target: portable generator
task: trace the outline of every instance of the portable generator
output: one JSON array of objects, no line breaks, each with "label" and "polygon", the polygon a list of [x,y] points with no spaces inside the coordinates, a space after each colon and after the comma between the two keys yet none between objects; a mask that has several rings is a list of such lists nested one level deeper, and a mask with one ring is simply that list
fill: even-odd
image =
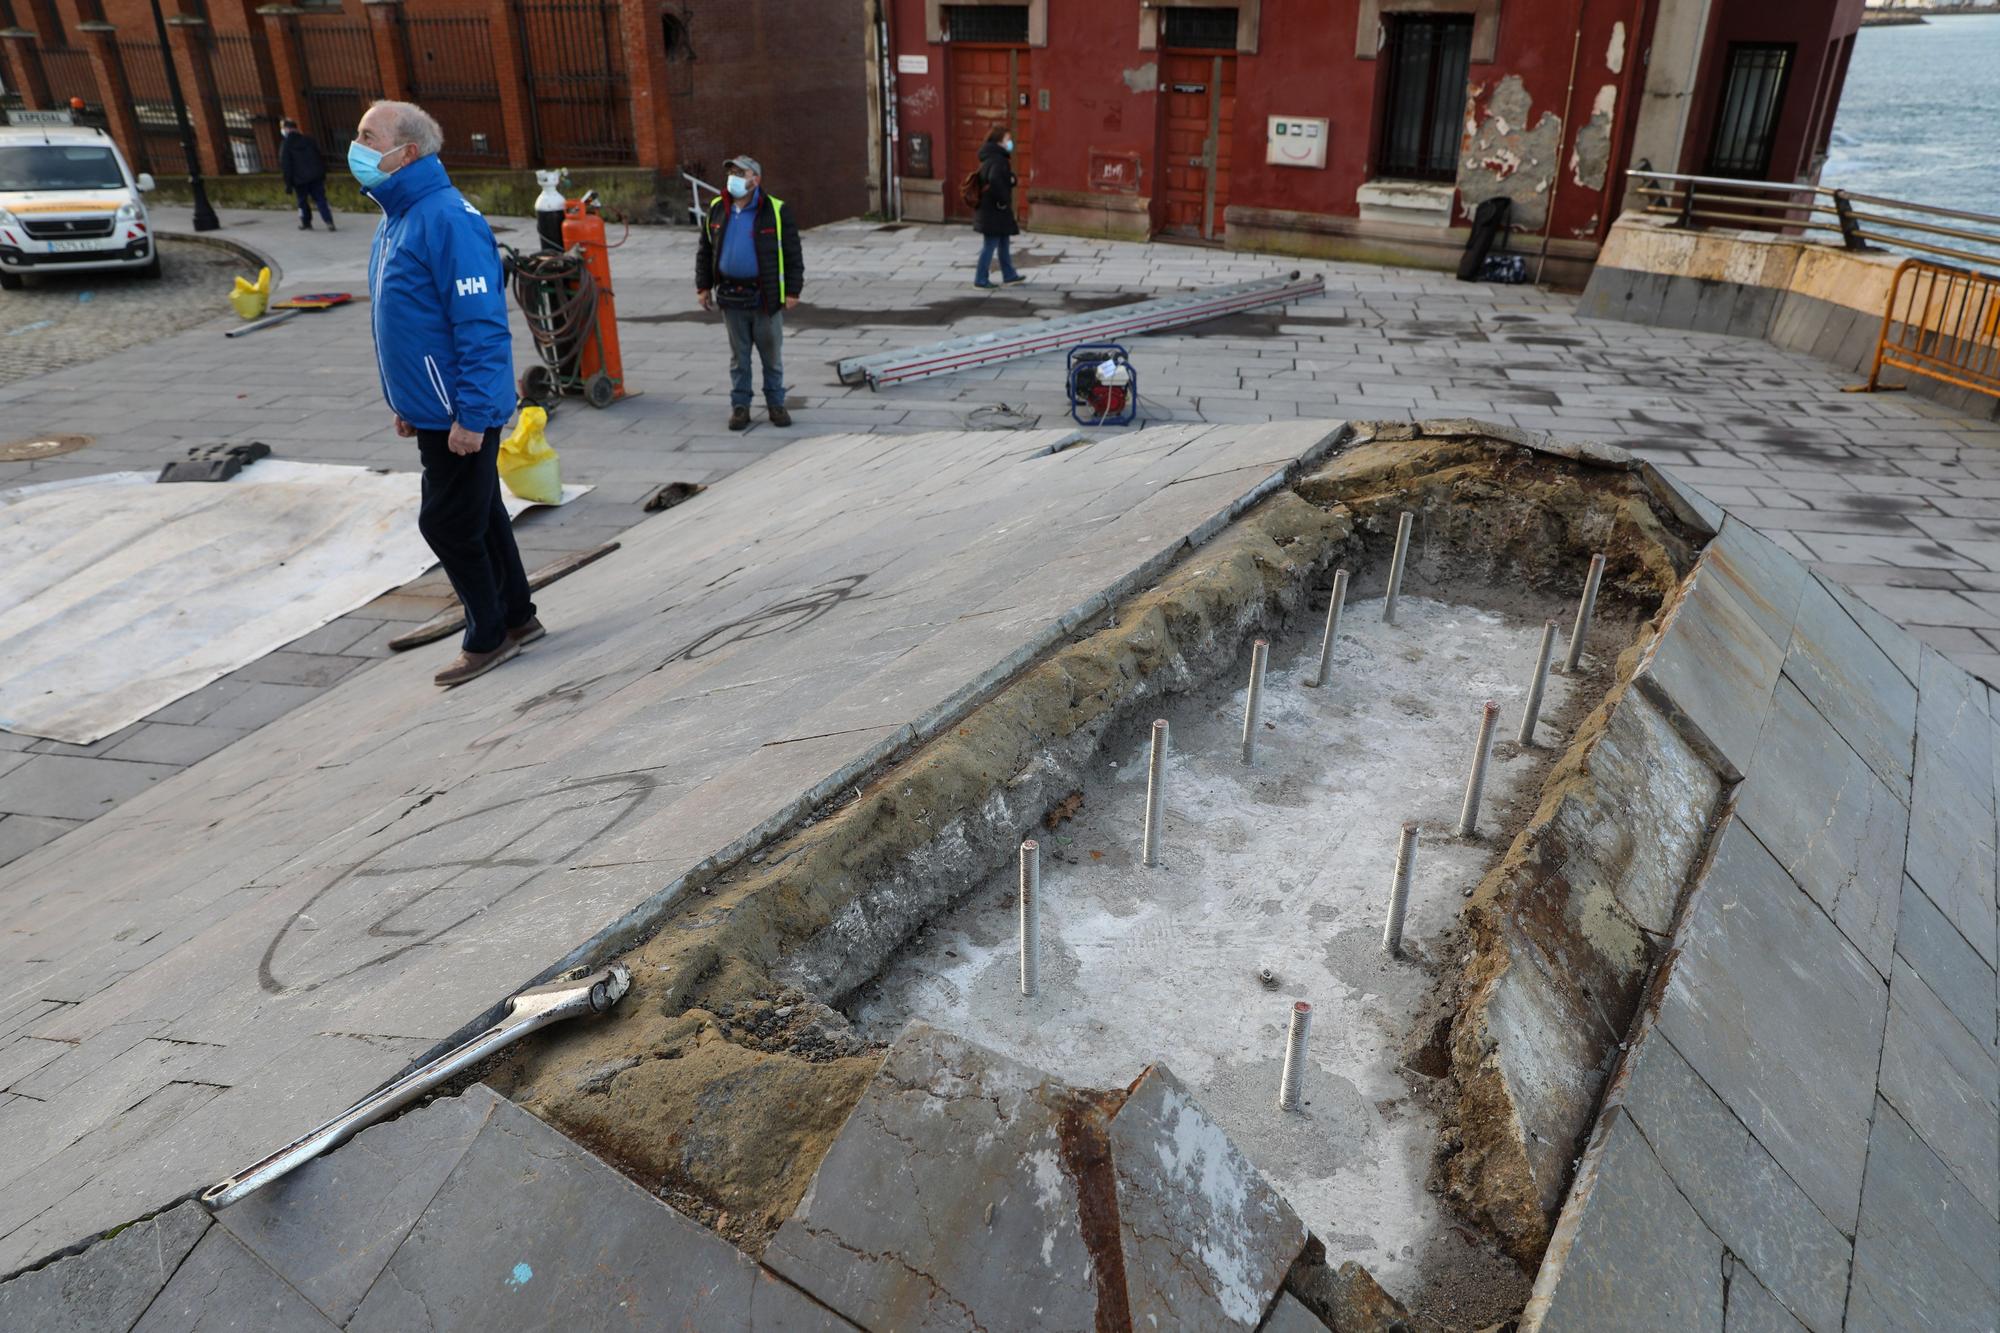
[{"label": "portable generator", "polygon": [[1066,375],[1072,419],[1085,426],[1124,426],[1135,420],[1138,407],[1138,388],[1136,372],[1124,347],[1114,343],[1088,343],[1071,348],[1068,355]]},{"label": "portable generator", "polygon": [[[563,200],[555,188],[559,173],[536,173],[544,191],[535,203],[543,249],[529,254],[503,246],[515,301],[524,313],[540,362],[523,373],[518,386],[522,401],[550,408],[564,394],[580,394],[591,407],[604,408],[626,395],[617,329],[605,227],[595,190],[573,200]],[[560,203],[560,214],[548,204]]]}]

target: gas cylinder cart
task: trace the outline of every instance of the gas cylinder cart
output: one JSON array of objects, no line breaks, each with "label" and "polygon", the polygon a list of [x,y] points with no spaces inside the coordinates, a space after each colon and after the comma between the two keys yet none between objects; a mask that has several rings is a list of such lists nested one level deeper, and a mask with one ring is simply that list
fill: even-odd
[{"label": "gas cylinder cart", "polygon": [[524,315],[540,362],[523,372],[518,387],[522,401],[550,408],[561,395],[581,395],[592,408],[604,408],[626,395],[609,276],[608,248],[595,191],[563,203],[561,236],[565,248],[555,248],[545,236],[543,250],[529,253],[501,245],[514,298]]},{"label": "gas cylinder cart", "polygon": [[1138,407],[1137,375],[1124,346],[1114,343],[1089,343],[1070,348],[1065,372],[1072,419],[1082,426],[1124,426],[1135,421]]}]

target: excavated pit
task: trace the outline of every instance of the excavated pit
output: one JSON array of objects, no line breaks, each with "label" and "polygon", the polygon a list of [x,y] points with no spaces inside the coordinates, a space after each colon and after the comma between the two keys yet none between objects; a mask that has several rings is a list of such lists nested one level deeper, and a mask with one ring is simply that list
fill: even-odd
[{"label": "excavated pit", "polygon": [[[1274,495],[1108,614],[1022,671],[953,727],[677,903],[652,937],[628,952],[635,990],[611,1022],[551,1033],[488,1073],[489,1081],[684,1210],[756,1253],[791,1211],[880,1061],[880,1043],[899,1019],[919,1015],[1070,1077],[1119,1087],[1163,1054],[1313,1225],[1330,1263],[1360,1259],[1432,1326],[1476,1328],[1518,1311],[1607,1067],[1654,961],[1655,940],[1613,885],[1644,849],[1582,847],[1576,818],[1617,819],[1618,785],[1680,779],[1626,681],[1706,533],[1684,503],[1630,463],[1558,456],[1448,424],[1367,429],[1327,466]],[[1553,681],[1535,751],[1510,741],[1543,616],[1567,622],[1591,551],[1609,558],[1585,672]],[[1019,839],[1034,832],[1046,846],[1044,994],[1033,1002],[1012,991],[1012,868]],[[1145,725],[1159,714],[1175,720],[1177,767],[1163,889],[1135,864]],[[1404,963],[1380,958],[1380,914],[1399,819],[1407,815],[1426,827]],[[1307,1114],[1288,1118],[1275,1107],[1281,1019],[1294,995],[1319,1003]],[[1504,703],[1480,837],[1450,837],[1482,698]],[[1234,756],[1248,640],[1275,639],[1257,767],[1245,774]],[[1304,690],[1335,565],[1355,572],[1344,639],[1328,689]],[[1418,515],[1401,626],[1382,627],[1379,603],[1397,512]],[[1663,850],[1652,876],[1678,888],[1716,795],[1698,792],[1662,815],[1691,835]]]}]

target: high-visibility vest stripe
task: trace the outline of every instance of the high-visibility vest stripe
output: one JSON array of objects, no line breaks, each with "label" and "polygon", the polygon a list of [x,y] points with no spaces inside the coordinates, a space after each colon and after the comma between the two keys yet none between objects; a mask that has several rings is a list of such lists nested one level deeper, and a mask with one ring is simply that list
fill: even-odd
[{"label": "high-visibility vest stripe", "polygon": [[[765,196],[773,208],[777,242],[781,306],[786,297],[786,270],[783,249],[783,221],[782,217],[783,201],[773,196]],[[726,199],[719,197],[711,207],[711,212],[703,217],[704,234],[711,244],[715,243],[714,215],[717,209],[728,207]],[[716,259],[719,266],[719,254]]]}]

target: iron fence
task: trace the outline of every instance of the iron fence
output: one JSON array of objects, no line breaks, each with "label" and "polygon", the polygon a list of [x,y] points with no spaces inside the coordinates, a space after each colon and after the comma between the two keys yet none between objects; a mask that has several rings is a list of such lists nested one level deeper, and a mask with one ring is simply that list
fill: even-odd
[{"label": "iron fence", "polygon": [[39,52],[51,95],[56,105],[67,105],[71,97],[80,97],[89,105],[96,106],[102,102],[94,67],[86,50],[70,47],[44,47]]},{"label": "iron fence", "polygon": [[245,33],[226,33],[212,36],[209,55],[237,172],[277,171],[282,110],[278,98],[267,95],[254,38]]},{"label": "iron fence", "polygon": [[370,104],[384,94],[372,36],[365,24],[331,21],[309,15],[295,18],[300,57],[304,70],[303,97],[307,108],[308,130],[331,160],[344,160],[347,145],[354,137],[360,118]]},{"label": "iron fence", "polygon": [[148,170],[157,175],[180,175],[189,171],[166,72],[166,55],[158,41],[120,39],[116,44],[132,101],[141,139],[140,152],[146,165],[133,164],[135,170]]},{"label": "iron fence", "polygon": [[634,150],[623,50],[617,29],[619,9],[611,0],[523,0],[516,9],[525,69],[534,144],[542,166],[562,166],[578,163],[625,163],[633,160]]},{"label": "iron fence", "polygon": [[1694,228],[1708,223],[1821,235],[1855,251],[1879,248],[2000,269],[2000,216],[1943,208],[1813,185],[1653,172],[1643,165],[1627,172],[1647,214],[1672,218],[1680,226]]},{"label": "iron fence", "polygon": [[437,118],[444,133],[443,160],[449,165],[477,166],[504,165],[507,155],[506,127],[500,104],[488,22],[484,16],[404,18],[400,26],[410,72],[412,98]]}]

